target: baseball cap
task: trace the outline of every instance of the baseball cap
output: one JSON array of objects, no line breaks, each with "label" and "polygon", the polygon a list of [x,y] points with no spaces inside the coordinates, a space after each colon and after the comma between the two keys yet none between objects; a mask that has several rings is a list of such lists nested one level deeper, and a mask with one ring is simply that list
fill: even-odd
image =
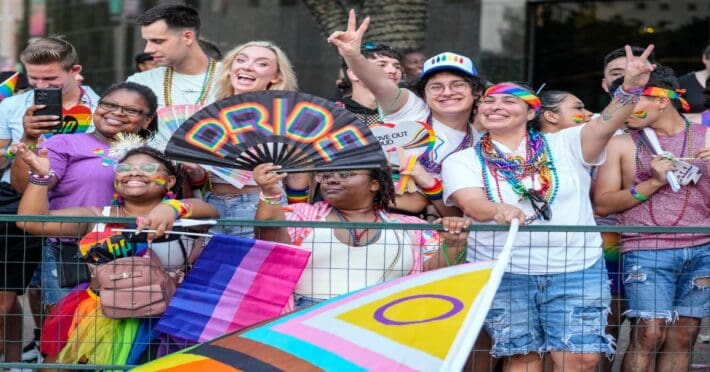
[{"label": "baseball cap", "polygon": [[424,63],[420,77],[423,78],[432,73],[444,70],[458,70],[472,77],[477,76],[478,72],[475,66],[470,58],[451,52],[443,52],[430,58]]}]

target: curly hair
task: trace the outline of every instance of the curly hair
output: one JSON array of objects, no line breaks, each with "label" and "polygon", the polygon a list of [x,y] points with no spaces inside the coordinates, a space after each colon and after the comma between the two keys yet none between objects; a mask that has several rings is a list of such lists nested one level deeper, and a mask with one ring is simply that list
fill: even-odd
[{"label": "curly hair", "polygon": [[147,116],[152,118],[152,119],[147,128],[140,130],[137,134],[143,138],[150,139],[157,133],[158,128],[158,124],[156,112],[158,105],[156,96],[152,90],[146,86],[132,82],[120,82],[111,85],[102,93],[100,100],[101,100],[112,93],[121,90],[125,90],[139,94],[143,98],[148,109]]},{"label": "curly hair", "polygon": [[374,180],[379,181],[380,187],[377,192],[373,201],[374,205],[386,210],[389,208],[390,204],[395,205],[395,195],[394,184],[392,178],[391,170],[387,167],[382,168],[370,169],[370,177]]},{"label": "curly hair", "polygon": [[181,187],[184,176],[182,168],[177,165],[166,157],[165,157],[164,153],[156,149],[146,145],[128,151],[119,161],[119,164],[132,156],[139,155],[146,155],[156,160],[168,170],[168,174],[176,177],[175,192],[178,198],[182,198],[182,187]]},{"label": "curly hair", "polygon": [[[471,88],[471,91],[475,98],[473,103],[471,112],[469,116],[469,122],[472,122],[477,110],[482,95],[486,88],[486,85],[484,80],[478,76],[471,76],[459,70],[450,69],[441,71],[460,77],[468,83]],[[428,81],[435,76],[439,74],[439,72],[427,74],[424,78],[419,79],[413,83],[414,92],[423,99],[426,99],[425,89]]]}]

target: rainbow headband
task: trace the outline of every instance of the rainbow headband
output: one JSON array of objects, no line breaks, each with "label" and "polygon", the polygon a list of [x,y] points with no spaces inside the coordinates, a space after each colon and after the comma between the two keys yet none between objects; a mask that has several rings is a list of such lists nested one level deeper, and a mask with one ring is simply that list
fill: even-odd
[{"label": "rainbow headband", "polygon": [[500,83],[489,88],[484,92],[484,97],[495,94],[507,94],[515,96],[527,103],[530,107],[534,109],[536,113],[540,111],[541,105],[541,101],[536,95],[529,91],[517,85],[509,83]]},{"label": "rainbow headband", "polygon": [[672,90],[656,87],[648,87],[643,90],[642,94],[643,96],[660,97],[666,97],[672,100],[678,100],[680,103],[683,110],[687,112],[690,111],[690,106],[686,100],[680,96],[685,93],[685,89]]}]

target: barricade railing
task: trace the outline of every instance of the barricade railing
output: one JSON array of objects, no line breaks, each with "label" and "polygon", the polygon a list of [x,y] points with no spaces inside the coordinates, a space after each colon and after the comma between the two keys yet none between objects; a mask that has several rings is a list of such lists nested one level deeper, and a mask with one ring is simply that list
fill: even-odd
[{"label": "barricade railing", "polygon": [[[351,285],[370,285],[399,276],[407,275],[417,259],[402,254],[404,248],[420,249],[426,254],[420,258],[424,260],[439,248],[443,240],[422,239],[417,242],[411,242],[411,234],[427,230],[443,231],[441,225],[401,223],[359,223],[291,221],[233,220],[218,220],[215,226],[252,228],[263,227],[283,227],[309,230],[313,236],[302,241],[301,245],[311,251],[311,264],[303,274],[312,276],[309,287],[314,293],[299,293],[307,300],[319,301],[354,289]],[[612,226],[556,226],[522,225],[518,235],[523,238],[532,234],[554,237],[555,244],[559,244],[559,234],[565,237],[572,233],[580,233],[589,238],[584,241],[597,242],[592,236],[600,233],[647,234],[671,234],[681,236],[710,236],[710,228],[700,227],[644,227]],[[9,229],[18,221],[41,222],[133,224],[136,218],[120,217],[88,217],[0,215],[0,226],[4,226],[0,238],[8,248],[9,242],[21,240],[26,243],[38,238],[50,238],[46,236],[35,237],[18,230]],[[0,362],[0,368],[48,368],[81,370],[130,369],[134,364],[84,364],[78,363],[20,363]],[[364,241],[372,240],[369,251],[358,257],[350,254],[334,253],[333,249],[343,245],[342,238],[334,237],[333,229],[345,231],[345,236],[353,231],[365,232]],[[36,263],[41,263],[40,255],[26,253],[21,260],[10,260],[8,255],[0,257],[1,275],[5,284],[15,275],[33,275],[28,272],[17,272],[25,269],[25,257],[34,257]],[[484,342],[477,344],[476,351],[482,352],[476,361],[477,370],[492,370],[494,364],[483,360],[493,346]],[[508,226],[474,224],[468,228],[469,234],[488,234],[508,231]],[[611,278],[619,286],[623,281],[623,273],[619,264],[613,267],[607,267]],[[3,323],[2,332],[4,344],[9,344],[5,336],[9,322],[18,322],[17,317],[7,317],[8,313],[2,313]],[[612,312],[617,313],[623,308],[623,292],[613,297]],[[696,364],[708,364],[710,358],[696,351],[692,355]],[[328,283],[326,292],[316,290],[325,286],[316,282],[324,275],[334,281]],[[334,260],[345,260],[349,266],[359,262],[365,262],[365,267],[340,267]],[[25,327],[32,327],[33,321],[27,310],[21,317]],[[618,247],[610,246],[607,241],[606,256],[618,254]],[[609,324],[609,330],[616,333],[621,327],[618,319]],[[81,238],[76,236],[66,236],[56,240],[60,245],[70,239]],[[0,291],[9,292],[24,290],[6,285]],[[589,245],[582,248],[597,250],[598,246]],[[40,314],[40,318],[43,323],[48,314]],[[618,342],[617,353],[625,346]],[[546,248],[532,245],[528,249]],[[153,343],[149,348],[158,348]],[[379,235],[375,236],[375,230],[379,230]],[[485,236],[495,238],[495,234]],[[331,263],[324,264],[329,258]]]}]

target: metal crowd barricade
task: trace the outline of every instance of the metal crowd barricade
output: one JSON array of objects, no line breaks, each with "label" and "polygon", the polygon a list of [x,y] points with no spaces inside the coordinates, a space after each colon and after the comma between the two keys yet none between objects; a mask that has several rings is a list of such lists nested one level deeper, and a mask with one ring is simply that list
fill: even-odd
[{"label": "metal crowd barricade", "polygon": [[[352,290],[359,289],[358,285],[368,285],[408,274],[415,259],[412,255],[412,246],[423,251],[432,251],[438,249],[439,245],[419,246],[408,240],[411,231],[439,229],[440,225],[419,224],[351,223],[231,220],[219,220],[218,225],[256,227],[260,226],[317,229],[316,233],[301,244],[312,251],[311,265],[303,274],[310,283],[311,293],[300,293],[303,297],[318,300]],[[519,236],[534,233],[544,234],[577,232],[587,234],[610,233],[649,233],[710,235],[710,228],[676,227],[559,226],[532,226],[520,226]],[[18,216],[0,215],[0,222],[5,228],[2,238],[6,245],[12,239],[26,240],[34,238],[20,231],[8,234],[8,226],[13,226],[18,220],[31,221],[73,223],[81,222],[132,223],[133,218],[103,217]],[[332,229],[376,229],[381,229],[380,235],[369,237],[380,243],[367,248],[361,247],[353,249],[370,249],[356,257],[351,251],[344,255],[342,250],[336,250],[344,244],[333,237]],[[81,356],[74,356],[78,363],[18,363],[0,362],[0,368],[49,368],[83,370],[101,370],[105,369],[122,370],[129,369],[135,364],[94,364],[82,360]],[[27,301],[23,301],[24,314],[17,317],[2,313],[3,323],[2,332],[4,344],[10,344],[4,336],[9,324],[16,324],[21,321],[24,325],[23,345],[32,340],[31,331],[35,326]],[[469,369],[480,371],[495,370],[496,362],[489,357],[490,341],[479,340]],[[2,274],[5,279],[18,274],[33,275],[22,272],[27,262],[23,260],[8,262],[7,257],[3,255]],[[621,324],[609,324],[609,329],[622,329],[622,336],[617,342],[617,355],[612,368],[611,362],[605,368],[618,371],[620,357],[629,341]],[[710,365],[709,347],[698,344],[695,351],[691,350],[694,365]],[[469,228],[470,234],[483,234],[493,231],[506,231],[508,226],[488,225],[474,225]],[[100,340],[82,339],[77,344],[93,342],[93,347],[102,347],[107,343],[115,341],[103,333]],[[623,273],[618,266],[608,268],[611,278],[623,283]],[[78,327],[81,319],[76,314],[63,314],[71,327]],[[612,311],[622,310],[623,298],[615,297],[612,304]],[[316,283],[310,279],[324,275],[332,279],[327,285]],[[155,342],[147,346],[147,354],[154,358],[159,345]],[[710,339],[710,328],[705,324],[700,336]],[[10,288],[6,286],[3,290],[7,292],[22,291],[22,288]],[[99,316],[94,313],[83,313],[82,317]],[[47,314],[40,314],[42,323],[48,318]],[[705,303],[697,306],[710,306]]]}]

